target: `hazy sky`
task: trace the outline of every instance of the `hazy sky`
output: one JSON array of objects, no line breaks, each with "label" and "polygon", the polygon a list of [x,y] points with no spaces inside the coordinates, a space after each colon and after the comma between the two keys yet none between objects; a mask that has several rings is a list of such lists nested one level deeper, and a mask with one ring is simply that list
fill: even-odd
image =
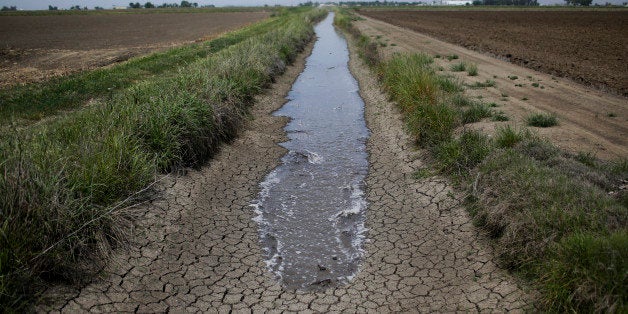
[{"label": "hazy sky", "polygon": [[[68,8],[74,5],[86,6],[91,9],[96,6],[100,6],[106,8],[110,8],[114,5],[127,5],[132,0],[0,0],[0,6],[16,6],[20,9],[30,10],[37,9],[47,9],[49,4],[60,8]],[[257,6],[266,4],[271,5],[295,5],[308,0],[187,0],[190,2],[196,2],[200,5],[213,4],[217,6],[237,5],[238,6]],[[628,0],[594,0],[594,3],[598,3],[602,4],[606,2],[610,2],[616,4],[620,4]],[[180,3],[180,0],[153,0],[152,3],[157,5],[165,2],[170,3]],[[538,0],[541,4],[564,3],[564,0]],[[134,0],[131,2],[137,2],[144,3],[149,0]],[[406,1],[421,1],[419,0],[403,0]],[[325,2],[320,0],[318,2]]]}]

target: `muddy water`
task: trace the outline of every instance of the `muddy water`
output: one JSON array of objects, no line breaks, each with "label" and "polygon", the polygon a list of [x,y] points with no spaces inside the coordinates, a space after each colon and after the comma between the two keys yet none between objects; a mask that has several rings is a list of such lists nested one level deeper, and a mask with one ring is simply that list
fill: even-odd
[{"label": "muddy water", "polygon": [[255,219],[260,228],[260,237],[266,256],[268,268],[286,288],[307,289],[316,289],[346,282],[356,274],[363,251],[366,202],[363,194],[364,182],[368,166],[365,143],[369,135],[364,119],[364,104],[358,93],[358,84],[349,71],[348,66],[349,55],[346,40],[333,28],[333,12],[315,28],[318,39],[303,71],[294,84],[288,98],[289,102],[274,114],[290,117],[291,121],[286,128],[290,141],[280,144],[290,151],[283,157],[280,165],[268,175],[261,184],[262,191],[253,205],[257,215]]}]

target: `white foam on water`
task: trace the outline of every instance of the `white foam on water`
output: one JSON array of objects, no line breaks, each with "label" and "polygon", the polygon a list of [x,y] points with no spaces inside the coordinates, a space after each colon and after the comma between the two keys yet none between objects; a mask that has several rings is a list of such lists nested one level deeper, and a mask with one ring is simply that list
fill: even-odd
[{"label": "white foam on water", "polygon": [[311,164],[321,164],[324,160],[324,158],[315,152],[314,152],[307,150],[306,149],[307,155],[306,153],[308,161]]},{"label": "white foam on water", "polygon": [[266,265],[269,270],[274,270],[275,275],[279,278],[283,278],[283,272],[284,268],[282,255],[283,247],[283,243],[278,239],[276,239],[276,243],[277,245],[275,254],[265,261]]},{"label": "white foam on water", "polygon": [[258,195],[258,198],[252,201],[252,202],[249,206],[253,208],[253,210],[256,215],[252,220],[258,224],[262,230],[268,223],[263,216],[262,207],[265,200],[269,197],[270,191],[272,187],[279,183],[280,179],[277,177],[277,173],[273,169],[266,177],[264,181],[259,184],[261,190]]}]

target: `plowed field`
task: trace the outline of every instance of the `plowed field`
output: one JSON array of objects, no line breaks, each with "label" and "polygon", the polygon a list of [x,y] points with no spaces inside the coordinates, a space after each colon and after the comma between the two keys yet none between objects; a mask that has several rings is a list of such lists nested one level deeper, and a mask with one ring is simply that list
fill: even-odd
[{"label": "plowed field", "polygon": [[425,34],[472,49],[497,55],[517,64],[554,75],[569,78],[582,83],[628,96],[628,10],[616,11],[426,11],[416,11],[360,10],[361,14]]},{"label": "plowed field", "polygon": [[125,60],[134,56],[205,38],[210,38],[224,32],[235,29],[267,17],[269,12],[232,12],[228,13],[182,13],[75,15],[35,16],[0,16],[0,87],[22,82],[26,83],[81,70],[85,70]]}]

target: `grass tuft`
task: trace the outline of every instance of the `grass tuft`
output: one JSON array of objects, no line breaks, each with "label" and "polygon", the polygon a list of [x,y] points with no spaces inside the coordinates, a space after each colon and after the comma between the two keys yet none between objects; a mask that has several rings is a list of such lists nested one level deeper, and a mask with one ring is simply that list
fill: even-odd
[{"label": "grass tuft", "polygon": [[446,78],[435,75],[430,65],[434,61],[430,56],[423,54],[414,54],[409,56],[397,55],[380,66],[380,76],[383,84],[390,95],[398,104],[406,116],[406,121],[410,131],[415,137],[420,145],[429,146],[451,138],[454,128],[460,124],[457,110],[444,103],[443,92],[458,90],[457,84]]},{"label": "grass tuft", "polygon": [[491,120],[497,122],[509,121],[509,117],[503,112],[501,111],[497,111],[496,113],[495,111],[491,119]]},{"label": "grass tuft", "polygon": [[460,63],[453,64],[450,66],[450,70],[454,72],[462,72],[466,70],[467,66],[465,62],[458,62]]},{"label": "grass tuft", "polygon": [[477,82],[471,85],[469,85],[470,88],[475,89],[485,88],[492,87],[496,86],[496,82],[493,80],[488,80],[488,79],[483,82]]},{"label": "grass tuft", "polygon": [[462,112],[461,117],[463,124],[473,123],[478,122],[484,118],[493,116],[493,112],[491,108],[487,105],[482,103],[476,103],[472,105],[471,104],[470,108]]},{"label": "grass tuft", "polygon": [[449,55],[446,57],[448,61],[450,61],[454,60],[459,59],[459,56],[456,54],[452,54],[450,55]]},{"label": "grass tuft", "polygon": [[468,76],[477,76],[478,74],[478,69],[477,65],[473,63],[469,63],[467,66],[467,69],[466,69]]},{"label": "grass tuft", "polygon": [[509,125],[505,125],[507,126],[497,128],[496,133],[494,139],[496,146],[502,148],[512,148],[518,143],[527,138],[531,138],[532,137],[531,133],[527,130],[522,130],[518,131],[513,128]]},{"label": "grass tuft", "polygon": [[529,126],[540,127],[550,127],[558,125],[558,121],[556,116],[552,114],[548,114],[536,113],[538,114],[533,114],[527,117],[526,121]]},{"label": "grass tuft", "polygon": [[483,161],[486,156],[490,153],[492,149],[490,141],[486,136],[476,131],[466,131],[458,138],[442,142],[434,147],[434,153],[442,172],[448,173],[458,177],[465,177],[471,169]]}]

